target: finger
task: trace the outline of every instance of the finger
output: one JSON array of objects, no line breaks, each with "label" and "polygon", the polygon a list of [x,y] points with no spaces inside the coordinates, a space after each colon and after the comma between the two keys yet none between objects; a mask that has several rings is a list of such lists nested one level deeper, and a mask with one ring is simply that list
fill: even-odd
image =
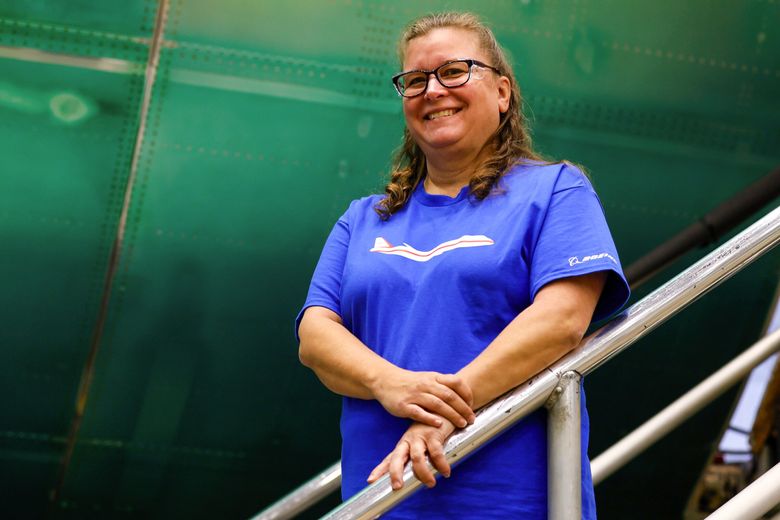
[{"label": "finger", "polygon": [[440,383],[433,391],[434,394],[448,405],[455,410],[455,412],[469,422],[473,422],[475,415],[469,404],[464,400],[462,396],[448,386]]},{"label": "finger", "polygon": [[410,459],[411,457],[413,471],[416,477],[425,485],[430,488],[434,487],[436,482],[435,477],[433,473],[428,466],[425,455],[426,451],[426,444],[420,439],[416,439],[411,442],[410,449]]},{"label": "finger", "polygon": [[[452,406],[437,396],[430,394],[426,394],[420,397],[420,404],[428,411],[440,415],[458,427],[463,428],[468,425],[467,419],[457,410]],[[469,408],[463,402],[455,393],[448,389],[444,391],[459,400],[466,408],[471,413]],[[440,388],[447,388],[443,386]]]},{"label": "finger", "polygon": [[388,471],[389,467],[389,462],[391,458],[393,452],[392,452],[386,456],[381,463],[374,468],[369,475],[367,479],[367,483],[372,483],[376,481]]},{"label": "finger", "polygon": [[[432,392],[444,401],[455,410],[458,414],[471,423],[475,420],[475,415],[471,407],[473,400],[473,396],[469,387],[458,376],[450,375],[440,374],[435,377],[438,385]],[[460,393],[463,392],[465,396]]]},{"label": "finger", "polygon": [[445,477],[448,479],[451,473],[451,468],[446,458],[442,444],[434,439],[428,440],[428,452],[430,461],[434,468]]},{"label": "finger", "polygon": [[407,407],[408,411],[407,416],[414,421],[438,428],[442,425],[442,421],[440,417],[423,409],[421,406],[412,404]]},{"label": "finger", "polygon": [[456,392],[467,403],[468,407],[473,405],[473,393],[469,385],[459,376],[452,374],[437,374],[436,381],[447,386]]},{"label": "finger", "polygon": [[402,440],[391,454],[388,467],[391,479],[391,485],[394,490],[402,489],[403,485],[403,474],[404,468],[409,456],[409,444],[404,440]]}]

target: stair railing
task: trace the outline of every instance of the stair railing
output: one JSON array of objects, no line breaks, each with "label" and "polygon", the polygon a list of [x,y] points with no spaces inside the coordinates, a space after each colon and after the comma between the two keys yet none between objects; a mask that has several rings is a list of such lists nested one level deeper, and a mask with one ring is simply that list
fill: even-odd
[{"label": "stair railing", "polygon": [[780,502],[780,464],[777,464],[710,515],[706,520],[754,520],[762,517]]},{"label": "stair railing", "polygon": [[[453,434],[447,441],[444,448],[447,461],[453,466],[524,417],[542,406],[564,406],[573,400],[560,397],[571,391],[570,381],[586,375],[622,351],[704,294],[752,262],[780,242],[780,208],[776,208],[740,233],[584,339],[576,349],[550,367],[480,410],[474,424]],[[328,519],[371,519],[390,509],[423,485],[413,475],[408,464],[403,475],[404,487],[393,492],[388,474],[354,496],[324,517]],[[578,506],[564,490],[579,489],[579,475],[565,467],[561,468],[569,477],[561,476],[553,454],[549,466],[550,483],[558,483],[550,489],[548,503],[551,511],[560,509],[561,504],[568,504],[558,518],[579,518]],[[577,406],[572,414],[550,412],[550,451],[555,452],[554,446],[578,442],[580,425]],[[257,515],[253,520],[291,518],[278,514],[284,505],[284,500],[302,500],[296,491]],[[339,485],[336,478],[329,482],[334,489]]]},{"label": "stair railing", "polygon": [[780,349],[780,328],[757,342],[639,427],[624,437],[601,454],[591,461],[592,475],[594,486],[601,482],[696,413],[750,373],[750,371]]}]

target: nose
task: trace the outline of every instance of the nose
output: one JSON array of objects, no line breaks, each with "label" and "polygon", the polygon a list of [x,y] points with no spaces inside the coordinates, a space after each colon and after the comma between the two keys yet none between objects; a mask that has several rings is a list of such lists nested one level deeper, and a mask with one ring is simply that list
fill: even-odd
[{"label": "nose", "polygon": [[439,98],[446,95],[448,89],[441,84],[436,77],[434,73],[430,73],[428,77],[428,82],[425,93],[424,97],[430,100]]}]

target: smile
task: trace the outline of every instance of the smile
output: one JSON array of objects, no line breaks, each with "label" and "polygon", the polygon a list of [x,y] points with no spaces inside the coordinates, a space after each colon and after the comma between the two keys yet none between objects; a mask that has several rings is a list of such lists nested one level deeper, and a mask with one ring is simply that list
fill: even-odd
[{"label": "smile", "polygon": [[460,111],[460,109],[447,109],[428,114],[423,118],[426,120],[434,120],[439,118],[451,116]]}]

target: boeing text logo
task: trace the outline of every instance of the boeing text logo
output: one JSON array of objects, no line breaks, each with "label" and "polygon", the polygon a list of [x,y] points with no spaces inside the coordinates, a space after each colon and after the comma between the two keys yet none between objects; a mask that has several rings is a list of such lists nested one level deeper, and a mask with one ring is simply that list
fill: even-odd
[{"label": "boeing text logo", "polygon": [[616,259],[608,253],[602,253],[598,254],[586,256],[581,259],[577,257],[570,257],[568,260],[570,267],[580,264],[599,259],[605,258],[609,258],[612,262],[616,264],[618,263]]}]

